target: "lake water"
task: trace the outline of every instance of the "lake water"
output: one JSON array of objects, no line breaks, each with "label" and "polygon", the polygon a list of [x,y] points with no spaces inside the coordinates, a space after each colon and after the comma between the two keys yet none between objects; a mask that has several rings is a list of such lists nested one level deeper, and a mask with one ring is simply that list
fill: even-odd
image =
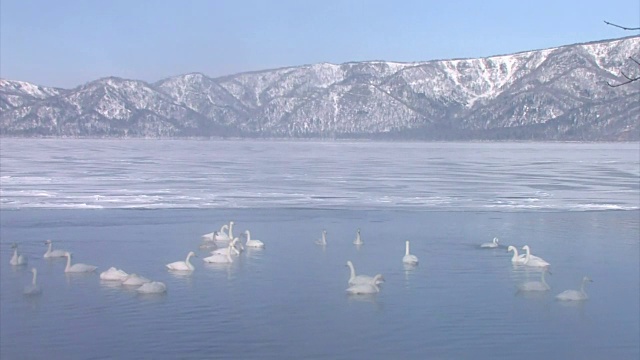
[{"label": "lake water", "polygon": [[[333,142],[0,139],[0,359],[64,358],[69,359],[177,358],[310,359],[456,359],[551,358],[638,359],[640,350],[640,143],[401,143]],[[236,236],[246,229],[266,244],[266,249],[247,249],[230,265],[206,265],[202,260],[211,249],[201,249],[201,236],[232,220]],[[512,265],[506,245],[525,246],[551,263],[550,291],[542,294],[517,293],[516,285],[541,278],[538,269]],[[142,296],[130,289],[99,281],[99,273],[112,266],[167,284],[167,294]],[[359,274],[384,274],[385,282],[377,295],[348,296],[345,291],[349,274],[345,261],[352,260]],[[45,240],[74,253],[73,261],[99,266],[96,274],[65,275],[65,260],[44,260]],[[594,280],[587,285],[588,301],[574,303],[557,302],[555,295],[567,289],[578,289],[585,274]],[[163,265],[185,258],[192,249],[195,271],[187,276],[169,273]],[[42,295],[25,297],[22,289],[31,282],[30,267],[37,268]],[[13,242],[30,258],[28,266],[10,266]],[[404,240],[411,240],[411,252],[420,258],[418,267],[403,266]],[[478,244],[500,238],[500,249],[480,249]],[[352,244],[358,227],[365,244],[359,247]],[[327,229],[327,247],[313,243]]]}]

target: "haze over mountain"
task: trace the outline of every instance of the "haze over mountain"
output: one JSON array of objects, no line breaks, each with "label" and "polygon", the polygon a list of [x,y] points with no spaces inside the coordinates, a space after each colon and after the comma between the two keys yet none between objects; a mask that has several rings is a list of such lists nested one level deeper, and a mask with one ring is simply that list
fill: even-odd
[{"label": "haze over mountain", "polygon": [[620,70],[633,75],[640,74],[639,67],[628,58],[640,55],[640,36],[629,37],[483,58],[440,60],[410,63],[372,61],[337,64],[323,63],[245,73],[216,78],[197,73],[175,76],[153,83],[113,77],[99,79],[72,89],[49,88],[14,80],[0,79],[0,134],[4,136],[105,137],[244,137],[279,138],[353,138],[419,140],[562,140],[599,141],[640,140],[640,82],[614,88],[605,84],[620,82]]}]

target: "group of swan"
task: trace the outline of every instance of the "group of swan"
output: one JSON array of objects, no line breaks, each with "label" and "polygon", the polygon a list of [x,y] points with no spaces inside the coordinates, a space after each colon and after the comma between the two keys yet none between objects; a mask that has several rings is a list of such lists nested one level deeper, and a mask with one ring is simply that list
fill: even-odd
[{"label": "group of swan", "polygon": [[[215,241],[222,242],[231,241],[234,239],[233,234],[233,228],[234,222],[230,221],[228,225],[226,224],[222,225],[219,231],[209,233],[202,235],[203,241]],[[227,230],[228,232],[224,231]]]},{"label": "group of swan", "polygon": [[120,282],[121,285],[127,287],[137,287],[136,291],[141,294],[159,294],[164,293],[168,290],[164,282],[152,281],[144,277],[134,273],[128,274],[123,270],[112,267],[100,274],[100,279],[106,281]]},{"label": "group of swan", "polygon": [[373,277],[365,275],[356,275],[355,270],[353,263],[349,260],[346,264],[350,269],[350,277],[348,281],[349,286],[346,290],[347,293],[352,294],[372,294],[380,292],[378,285],[385,281],[382,274],[378,274]]},{"label": "group of swan", "polygon": [[[514,246],[508,246],[507,251],[514,253],[511,259],[512,263],[516,265],[523,265],[542,269],[540,281],[531,281],[523,283],[517,286],[519,292],[542,292],[549,291],[551,288],[544,278],[547,271],[550,275],[552,273],[547,269],[550,267],[550,263],[539,257],[531,254],[530,246],[526,245],[521,248],[525,251],[525,254],[518,254],[518,249]],[[580,290],[566,290],[556,296],[556,299],[563,301],[580,301],[587,300],[588,297],[585,291],[585,284],[593,281],[586,276],[582,279],[582,284]],[[492,243],[485,243],[480,246],[482,247],[489,248],[498,246],[498,239],[494,238]]]}]

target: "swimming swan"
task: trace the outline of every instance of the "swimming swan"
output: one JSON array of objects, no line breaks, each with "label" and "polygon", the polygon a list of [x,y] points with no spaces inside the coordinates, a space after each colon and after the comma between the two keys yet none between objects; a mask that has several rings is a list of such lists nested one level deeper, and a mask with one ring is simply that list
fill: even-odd
[{"label": "swimming swan", "polygon": [[245,244],[248,247],[260,248],[264,248],[265,246],[263,242],[259,240],[251,239],[250,231],[248,230],[245,231],[245,232],[247,240]]},{"label": "swimming swan", "polygon": [[143,294],[158,294],[166,292],[167,288],[165,284],[162,282],[151,281],[153,282],[144,283],[137,289],[136,290],[137,292]]},{"label": "swimming swan", "polygon": [[52,241],[47,239],[44,243],[48,245],[48,249],[43,256],[45,258],[49,258],[64,257],[66,251],[64,250],[52,250]]},{"label": "swimming swan", "polygon": [[71,253],[67,252],[65,252],[65,256],[67,257],[67,262],[65,270],[65,273],[75,273],[92,272],[96,270],[97,266],[90,265],[79,263],[78,263],[71,265],[71,257],[72,257]]},{"label": "swimming swan", "polygon": [[549,271],[547,270],[541,272],[541,280],[539,281],[532,281],[523,283],[518,286],[518,290],[521,291],[546,291],[550,290],[550,286],[546,283],[545,278],[545,273]]},{"label": "swimming swan", "polygon": [[205,241],[218,241],[229,240],[228,236],[225,230],[228,230],[229,226],[225,224],[221,227],[220,231],[208,233],[201,236],[202,240]]},{"label": "swimming swan", "polygon": [[151,282],[150,280],[142,276],[141,276],[134,273],[129,275],[122,281],[122,285],[125,286],[132,286],[130,287],[140,286],[145,284]]},{"label": "swimming swan", "polygon": [[324,230],[323,229],[321,238],[315,241],[316,244],[321,245],[327,245],[326,236],[326,230]]},{"label": "swimming swan", "polygon": [[353,285],[345,290],[350,294],[374,294],[380,291],[379,287],[375,284],[383,277],[379,274],[374,277],[370,283],[365,283],[357,284]]},{"label": "swimming swan", "polygon": [[192,256],[198,256],[192,251],[190,251],[187,256],[185,261],[177,261],[172,263],[166,264],[166,266],[169,270],[180,271],[193,271],[195,268],[189,261]]},{"label": "swimming swan", "polygon": [[31,270],[32,274],[33,272],[32,283],[28,285],[24,288],[24,295],[36,295],[41,294],[42,290],[41,290],[40,286],[37,285],[36,280],[37,276],[37,272],[36,268],[32,268]]},{"label": "swimming swan", "polygon": [[13,243],[11,247],[15,250],[12,257],[10,261],[10,264],[16,266],[22,265],[26,265],[27,263],[27,258],[24,254],[19,254],[18,251],[17,244]]},{"label": "swimming swan", "polygon": [[487,242],[480,245],[481,248],[497,248],[499,245],[499,239],[496,237],[494,237],[492,241],[493,242]]},{"label": "swimming swan", "polygon": [[369,284],[375,281],[375,285],[384,282],[384,279],[381,274],[377,274],[381,276],[372,277],[365,275],[358,275],[356,276],[354,267],[351,261],[347,261],[347,265],[350,269],[350,277],[348,281],[349,286],[350,285],[365,284]]},{"label": "swimming swan", "polygon": [[356,239],[354,240],[354,244],[357,245],[362,245],[363,243],[363,241],[361,237],[360,230],[360,229],[357,230]]},{"label": "swimming swan", "polygon": [[129,276],[125,271],[118,269],[114,267],[110,267],[109,269],[105,271],[100,274],[100,278],[101,280],[110,281],[124,281]]},{"label": "swimming swan", "polygon": [[568,301],[580,301],[587,300],[588,297],[585,291],[585,284],[588,282],[594,282],[588,277],[584,275],[582,282],[580,290],[566,290],[556,296],[557,300]]},{"label": "swimming swan", "polygon": [[226,233],[222,231],[215,234],[215,241],[220,241],[222,242],[231,241],[234,239],[232,231],[234,223],[233,221],[230,221],[228,227],[227,225],[228,232]]},{"label": "swimming swan", "polygon": [[226,252],[222,253],[215,253],[212,255],[203,259],[203,261],[207,262],[208,263],[230,263],[234,262],[230,254],[232,250],[231,250],[233,247],[232,243],[230,243]]},{"label": "swimming swan", "polygon": [[527,255],[519,255],[516,247],[513,246],[509,246],[507,250],[509,252],[513,251],[515,253],[514,254],[511,260],[513,264],[519,264],[523,265],[525,261],[525,256]]},{"label": "swimming swan", "polygon": [[526,251],[524,265],[535,267],[546,267],[550,266],[550,264],[541,258],[536,256],[531,255],[529,246],[525,245],[522,249]]},{"label": "swimming swan", "polygon": [[417,256],[410,254],[410,248],[409,241],[406,241],[405,246],[405,256],[404,256],[402,261],[406,264],[414,265],[418,264],[418,260]]},{"label": "swimming swan", "polygon": [[237,237],[232,240],[227,247],[211,251],[210,254],[214,255],[217,254],[223,255],[232,254],[239,255],[240,253],[235,246],[240,241]]}]

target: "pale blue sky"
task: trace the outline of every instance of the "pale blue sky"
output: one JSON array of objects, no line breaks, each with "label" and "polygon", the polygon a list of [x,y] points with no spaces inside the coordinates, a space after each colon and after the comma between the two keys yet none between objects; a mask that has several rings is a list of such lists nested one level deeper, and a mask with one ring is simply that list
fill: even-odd
[{"label": "pale blue sky", "polygon": [[71,88],[102,77],[115,76],[152,82],[179,74],[198,72],[214,77],[250,71],[325,62],[340,63],[353,61],[382,60],[403,62],[489,56],[634,35],[639,32],[624,31],[604,24],[605,20],[633,27],[640,26],[640,0],[542,0],[536,1],[408,0],[404,1],[352,0],[143,0],[0,0],[0,77],[31,82],[41,85]]}]

